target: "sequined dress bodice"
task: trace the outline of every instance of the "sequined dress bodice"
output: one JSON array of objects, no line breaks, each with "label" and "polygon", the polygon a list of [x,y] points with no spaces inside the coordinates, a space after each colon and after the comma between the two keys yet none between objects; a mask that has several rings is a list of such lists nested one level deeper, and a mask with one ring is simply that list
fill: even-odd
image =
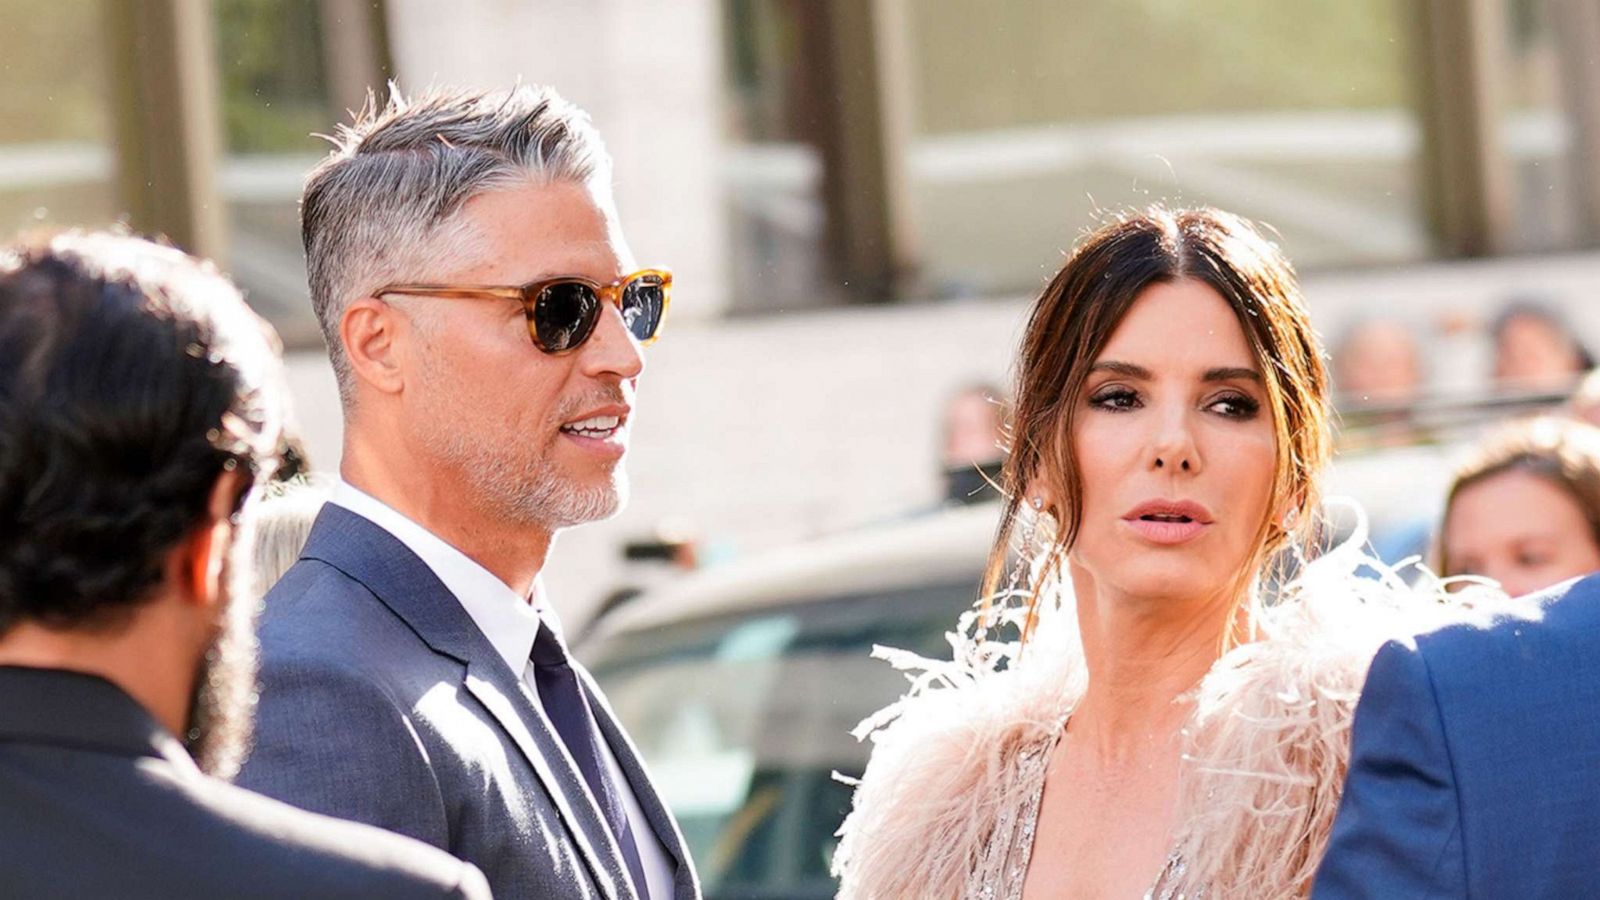
[{"label": "sequined dress bodice", "polygon": [[[1048,765],[1065,729],[1065,719],[1051,736],[1019,750],[1007,778],[1016,789],[1006,793],[1021,799],[999,813],[991,839],[982,849],[962,893],[963,900],[1020,900],[1034,844]],[[1185,862],[1175,854],[1168,858],[1151,888],[1144,893],[1142,900],[1205,900],[1205,891],[1190,895],[1179,892],[1174,884],[1185,872]]]}]

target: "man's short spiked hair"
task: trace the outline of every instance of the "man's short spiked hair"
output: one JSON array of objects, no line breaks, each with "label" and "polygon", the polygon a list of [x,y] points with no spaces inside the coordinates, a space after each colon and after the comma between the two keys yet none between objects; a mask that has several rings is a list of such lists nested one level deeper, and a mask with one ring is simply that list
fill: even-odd
[{"label": "man's short spiked hair", "polygon": [[609,191],[610,159],[587,114],[548,88],[524,85],[501,91],[431,90],[409,100],[391,83],[389,101],[380,108],[373,96],[352,125],[339,127],[331,154],[309,175],[301,200],[301,220],[311,296],[345,404],[352,400],[353,376],[339,335],[340,321],[349,302],[388,283],[431,279],[430,262],[464,249],[465,234],[457,215],[467,201],[480,194],[532,181],[594,185]]}]

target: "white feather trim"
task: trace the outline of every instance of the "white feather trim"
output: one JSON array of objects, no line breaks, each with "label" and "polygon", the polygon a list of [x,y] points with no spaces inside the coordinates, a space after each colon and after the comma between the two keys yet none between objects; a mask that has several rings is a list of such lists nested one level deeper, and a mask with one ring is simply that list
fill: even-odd
[{"label": "white feather trim", "polygon": [[[1187,726],[1173,848],[1185,865],[1168,871],[1160,887],[1193,896],[1272,898],[1305,896],[1326,844],[1347,768],[1349,727],[1368,665],[1381,644],[1445,624],[1484,617],[1474,609],[1506,609],[1504,596],[1485,587],[1457,595],[1419,565],[1417,586],[1408,586],[1396,571],[1364,553],[1366,529],[1358,510],[1356,533],[1309,564],[1256,617],[1258,637],[1221,657],[1190,695],[1195,705]],[[950,638],[952,658],[940,661],[880,646],[873,653],[908,674],[908,695],[863,722],[854,733],[875,743],[832,864],[843,899],[958,898],[1002,811],[1019,809],[1036,786],[1016,779],[1018,752],[1048,739],[1083,693],[1088,679],[1075,619],[1059,582],[1047,580],[1037,631],[1027,645],[993,638],[995,632],[1020,634],[1023,613],[1014,596],[1002,599],[986,630],[976,609],[963,614]]]}]

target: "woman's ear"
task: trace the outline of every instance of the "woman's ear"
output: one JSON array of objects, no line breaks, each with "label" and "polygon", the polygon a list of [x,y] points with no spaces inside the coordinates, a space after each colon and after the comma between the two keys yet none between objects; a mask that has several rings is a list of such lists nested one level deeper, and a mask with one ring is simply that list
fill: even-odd
[{"label": "woman's ear", "polygon": [[1037,514],[1047,514],[1055,516],[1058,508],[1054,493],[1044,480],[1036,476],[1027,483],[1021,502]]},{"label": "woman's ear", "polygon": [[1294,492],[1279,503],[1278,507],[1273,516],[1272,522],[1281,531],[1285,533],[1291,532],[1300,524],[1306,499],[1306,493],[1303,489]]}]

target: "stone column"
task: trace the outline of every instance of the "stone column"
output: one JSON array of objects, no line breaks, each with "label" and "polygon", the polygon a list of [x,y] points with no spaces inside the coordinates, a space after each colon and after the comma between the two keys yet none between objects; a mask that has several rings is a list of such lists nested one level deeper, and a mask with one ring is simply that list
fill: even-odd
[{"label": "stone column", "polygon": [[221,260],[226,254],[225,216],[215,177],[221,139],[212,12],[209,0],[107,0],[103,6],[110,40],[111,108],[114,114],[119,203],[135,230],[167,236],[174,244],[198,256]]}]

